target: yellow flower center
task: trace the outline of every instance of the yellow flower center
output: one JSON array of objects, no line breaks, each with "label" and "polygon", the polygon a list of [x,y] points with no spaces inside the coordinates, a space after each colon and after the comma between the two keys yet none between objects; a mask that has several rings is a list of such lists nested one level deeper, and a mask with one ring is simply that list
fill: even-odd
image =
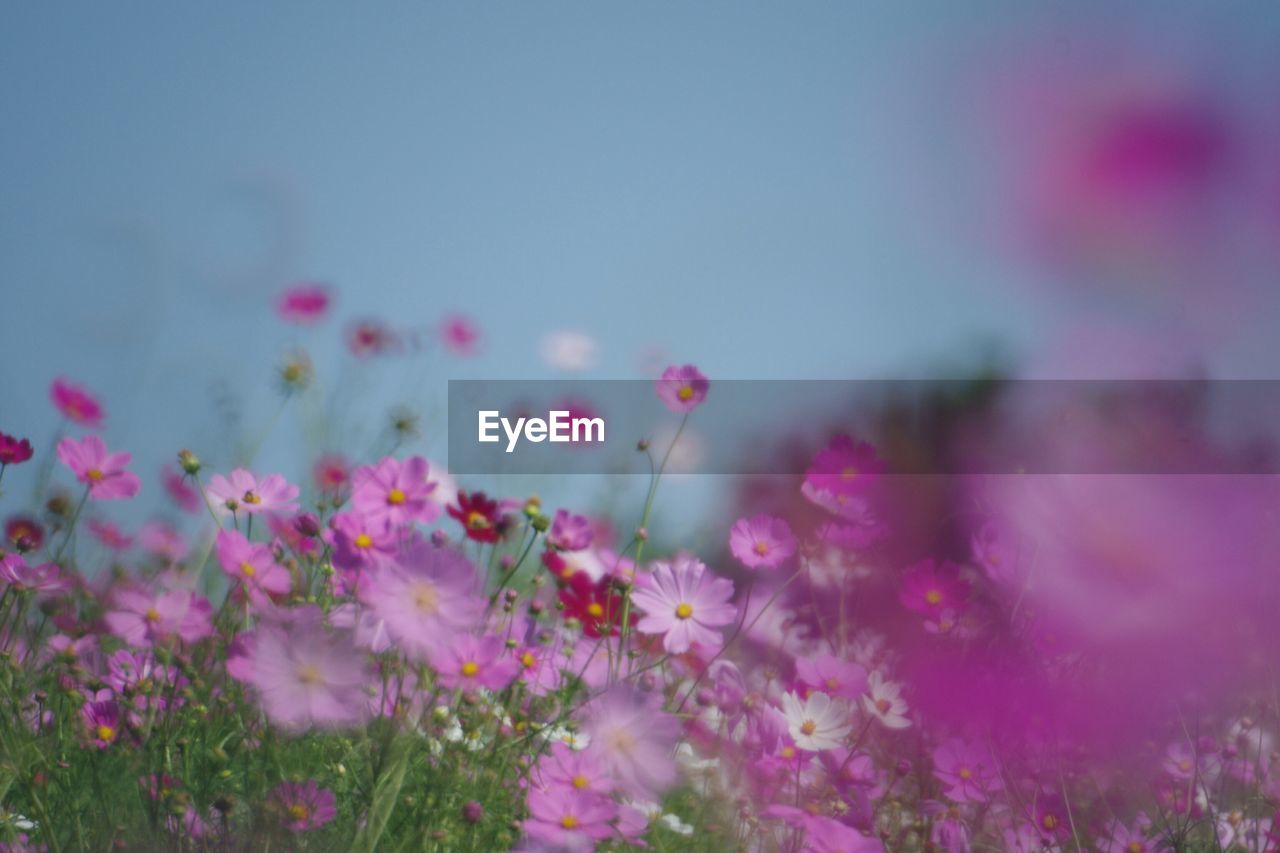
[{"label": "yellow flower center", "polygon": [[323,679],[322,673],[319,667],[314,664],[306,663],[298,667],[297,672],[297,677],[299,681],[305,685],[313,685],[321,683]]},{"label": "yellow flower center", "polygon": [[604,613],[603,607],[598,602],[591,602],[586,609],[588,614],[596,618],[602,617]]},{"label": "yellow flower center", "polygon": [[160,621],[160,615],[155,607],[151,607],[146,611],[145,616],[146,621],[154,623]]},{"label": "yellow flower center", "polygon": [[780,752],[781,757],[789,759],[795,756],[795,749],[790,746],[785,746]]},{"label": "yellow flower center", "polygon": [[116,735],[115,729],[110,726],[104,725],[98,725],[95,731],[97,738],[102,741],[110,741],[114,739]]},{"label": "yellow flower center", "polygon": [[963,780],[967,780],[971,779],[973,775],[971,770],[966,767],[961,767],[957,772],[958,777]]},{"label": "yellow flower center", "polygon": [[1142,843],[1137,841],[1133,841],[1128,844],[1126,850],[1127,848],[1128,853],[1143,853],[1144,847]]},{"label": "yellow flower center", "polygon": [[439,610],[439,598],[437,590],[431,583],[423,581],[416,581],[410,586],[410,597],[415,607],[424,615],[433,615]]},{"label": "yellow flower center", "polygon": [[693,614],[693,609],[690,604],[681,602],[676,608],[675,613],[676,617],[683,620],[689,619]]},{"label": "yellow flower center", "polygon": [[261,498],[254,491],[246,491],[243,496],[243,502],[250,505],[257,505],[261,503]]},{"label": "yellow flower center", "polygon": [[875,701],[875,706],[879,713],[886,714],[891,710],[892,704],[887,700],[882,698]]},{"label": "yellow flower center", "polygon": [[309,810],[303,803],[293,803],[288,808],[288,812],[291,818],[298,821],[305,820],[309,817]]},{"label": "yellow flower center", "polygon": [[694,389],[688,385],[684,385],[678,390],[677,395],[679,400],[687,402],[694,396]]},{"label": "yellow flower center", "polygon": [[400,488],[392,488],[387,495],[387,503],[390,505],[397,506],[403,504],[406,500],[406,495]]},{"label": "yellow flower center", "polygon": [[480,530],[487,529],[490,525],[488,518],[482,513],[478,511],[473,511],[468,514],[466,524],[469,529],[476,530]]},{"label": "yellow flower center", "polygon": [[929,589],[925,595],[925,599],[928,604],[936,606],[941,603],[943,597],[941,591],[934,589]]},{"label": "yellow flower center", "polygon": [[256,569],[250,562],[243,562],[240,566],[240,570],[244,576],[252,578],[256,575]]},{"label": "yellow flower center", "polygon": [[589,783],[589,779],[585,776],[580,774],[573,777],[572,782],[573,787],[579,789],[585,788]]},{"label": "yellow flower center", "polygon": [[807,719],[802,724],[800,728],[801,732],[806,736],[811,735],[816,731],[817,725],[815,721]]},{"label": "yellow flower center", "polygon": [[474,677],[479,671],[479,665],[473,661],[468,661],[463,663],[460,670],[463,676],[468,677]]},{"label": "yellow flower center", "polygon": [[756,543],[754,546],[755,553],[761,556],[766,556],[769,552],[769,545],[765,542],[761,541]]},{"label": "yellow flower center", "polygon": [[1045,814],[1042,819],[1041,822],[1044,828],[1050,830],[1055,829],[1058,823],[1058,819],[1052,814]]},{"label": "yellow flower center", "polygon": [[100,482],[105,478],[104,472],[97,468],[90,468],[86,473],[86,475],[91,482]]},{"label": "yellow flower center", "polygon": [[845,466],[841,472],[841,478],[844,480],[851,480],[857,477],[859,473],[858,469],[854,466]]},{"label": "yellow flower center", "polygon": [[537,661],[534,655],[531,652],[527,651],[520,656],[520,662],[525,669],[533,669],[536,665]]},{"label": "yellow flower center", "polygon": [[576,817],[572,815],[566,815],[560,820],[560,825],[565,829],[574,829],[578,825],[578,821]]},{"label": "yellow flower center", "polygon": [[825,680],[825,685],[828,689],[833,691],[839,687],[839,683],[837,679],[833,678],[829,678]]},{"label": "yellow flower center", "polygon": [[365,549],[372,547],[373,542],[372,538],[366,533],[361,533],[355,538],[354,543],[358,548]]}]

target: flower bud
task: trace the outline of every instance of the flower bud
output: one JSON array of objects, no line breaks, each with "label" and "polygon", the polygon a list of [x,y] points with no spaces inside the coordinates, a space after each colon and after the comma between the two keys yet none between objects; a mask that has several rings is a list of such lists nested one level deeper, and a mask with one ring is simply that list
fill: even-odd
[{"label": "flower bud", "polygon": [[464,804],[462,811],[464,819],[469,823],[473,824],[477,824],[484,818],[484,810],[482,805],[477,801],[472,800]]},{"label": "flower bud", "polygon": [[313,538],[318,536],[321,531],[321,524],[317,516],[311,513],[301,513],[294,520],[294,529],[301,535],[308,538]]},{"label": "flower bud", "polygon": [[201,469],[201,461],[193,452],[188,449],[181,449],[178,454],[179,465],[186,474],[193,476],[199,473]]}]

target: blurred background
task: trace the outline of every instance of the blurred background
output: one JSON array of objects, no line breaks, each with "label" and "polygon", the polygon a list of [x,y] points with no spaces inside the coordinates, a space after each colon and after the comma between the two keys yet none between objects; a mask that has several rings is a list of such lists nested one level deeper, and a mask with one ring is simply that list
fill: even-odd
[{"label": "blurred background", "polygon": [[[1223,7],[1196,3],[739,4],[399,4],[374,11],[341,4],[8,4],[0,28],[0,426],[45,444],[58,426],[48,382],[63,374],[102,395],[108,445],[130,450],[153,498],[161,464],[189,445],[223,471],[250,447],[257,468],[301,478],[306,455],[336,449],[361,459],[386,446],[391,410],[416,417],[411,449],[441,455],[447,378],[650,377],[665,364],[693,362],[714,378],[865,378],[966,375],[991,368],[1016,376],[1152,376],[1275,377],[1280,261],[1280,10],[1264,3]],[[335,300],[326,321],[306,330],[282,324],[273,307],[282,289],[301,280],[327,283]],[[322,396],[282,408],[277,370],[298,347],[308,352]],[[352,324],[370,318],[397,342],[381,355],[351,355]],[[332,425],[298,442],[299,426],[328,411]],[[479,336],[448,347],[447,322]],[[17,469],[5,485],[20,491],[34,470]]]}]

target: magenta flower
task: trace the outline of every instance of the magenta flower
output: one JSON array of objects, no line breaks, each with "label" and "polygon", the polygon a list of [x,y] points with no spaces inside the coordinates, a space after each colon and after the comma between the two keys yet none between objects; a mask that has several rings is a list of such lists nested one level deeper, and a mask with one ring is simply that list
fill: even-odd
[{"label": "magenta flower", "polygon": [[527,801],[529,816],[521,825],[528,837],[547,844],[548,849],[563,850],[589,850],[595,848],[595,842],[606,839],[615,833],[611,822],[618,816],[618,806],[612,799],[594,792],[569,788],[545,788],[530,788]]},{"label": "magenta flower", "polygon": [[336,801],[332,790],[319,787],[313,779],[302,783],[283,782],[272,792],[272,799],[285,815],[287,828],[295,833],[316,829],[332,821],[336,815]]},{"label": "magenta flower", "polygon": [[868,674],[865,668],[855,663],[849,662],[830,654],[821,653],[796,659],[797,680],[810,691],[820,691],[836,697],[854,700],[866,692],[868,685]]},{"label": "magenta flower", "polygon": [[948,561],[938,565],[931,559],[927,559],[908,569],[903,577],[903,584],[899,596],[901,602],[909,610],[936,619],[946,614],[955,614],[963,609],[968,598],[969,586],[958,577],[958,567]]},{"label": "magenta flower", "polygon": [[99,427],[106,413],[96,397],[82,387],[74,384],[60,376],[54,380],[51,386],[50,395],[52,402],[65,418],[79,425],[91,428]]},{"label": "magenta flower", "polygon": [[989,795],[1002,789],[1003,785],[995,759],[988,749],[954,738],[941,744],[933,751],[934,776],[947,787],[946,796],[956,802],[982,803],[987,801]]},{"label": "magenta flower", "polygon": [[677,781],[677,771],[673,756],[681,726],[677,718],[662,710],[660,697],[644,693],[632,687],[616,687],[593,699],[582,710],[584,731],[590,736],[590,748],[618,788],[638,797],[657,796]]},{"label": "magenta flower", "polygon": [[61,576],[59,567],[52,562],[33,567],[28,565],[20,554],[12,553],[0,558],[0,583],[8,584],[19,590],[28,590],[43,593],[58,593],[72,589],[71,579]]},{"label": "magenta flower", "polygon": [[395,533],[385,520],[373,523],[368,516],[344,511],[333,516],[329,523],[333,548],[333,562],[336,567],[345,571],[363,571],[382,565],[393,560],[398,553],[398,542]]},{"label": "magenta flower", "polygon": [[92,744],[100,749],[108,748],[119,738],[123,723],[119,705],[114,700],[88,701],[81,707],[81,716]]},{"label": "magenta flower", "polygon": [[219,530],[216,540],[216,551],[219,562],[224,572],[228,577],[240,582],[252,595],[281,595],[290,591],[292,584],[292,578],[288,570],[276,562],[273,552],[268,545],[250,542],[244,535],[234,530]]},{"label": "magenta flower", "polygon": [[170,563],[179,561],[185,556],[187,549],[187,544],[182,534],[164,521],[155,520],[144,524],[138,535],[138,541],[140,545],[146,552],[159,557]]},{"label": "magenta flower", "polygon": [[364,689],[371,683],[365,655],[356,649],[351,633],[325,630],[317,612],[302,615],[289,625],[265,625],[244,641],[243,653],[234,664],[229,661],[228,672],[256,688],[264,710],[273,723],[292,729],[343,727],[361,722],[367,715],[369,698]]},{"label": "magenta flower", "polygon": [[561,509],[556,512],[546,540],[548,545],[562,551],[580,551],[589,547],[593,539],[593,532],[590,520],[582,515],[572,515],[565,510]]},{"label": "magenta flower", "polygon": [[505,687],[515,678],[521,667],[519,662],[508,653],[502,638],[491,635],[460,634],[453,637],[449,646],[433,648],[428,654],[430,664],[437,673],[439,682],[448,689],[485,688],[491,690],[499,690]]},{"label": "magenta flower", "polygon": [[440,506],[428,499],[436,484],[428,481],[428,463],[424,458],[415,456],[402,463],[391,457],[385,457],[375,466],[363,466],[356,469],[352,476],[352,506],[355,511],[369,518],[371,522],[385,522],[395,527],[402,527],[418,520],[429,524],[439,514]]},{"label": "magenta flower", "polygon": [[466,316],[455,314],[445,318],[440,327],[440,336],[443,346],[455,355],[466,356],[474,355],[478,347],[479,337],[479,330],[472,320]]},{"label": "magenta flower", "polygon": [[417,542],[394,563],[360,576],[360,597],[385,623],[389,635],[406,655],[416,661],[426,661],[434,648],[450,642],[455,634],[472,632],[481,618],[485,603],[478,595],[478,578],[471,564],[459,553],[424,542]]},{"label": "magenta flower", "polygon": [[862,493],[886,470],[883,461],[879,459],[873,446],[863,441],[856,442],[847,435],[838,435],[817,455],[806,472],[804,486],[806,495],[816,501],[815,495],[824,493],[837,497],[853,497]]},{"label": "magenta flower", "polygon": [[323,492],[329,495],[336,495],[341,493],[350,483],[351,476],[350,467],[347,461],[343,456],[336,454],[325,454],[316,459],[312,467],[312,474],[318,488]]},{"label": "magenta flower", "polygon": [[0,467],[11,464],[20,464],[32,458],[33,454],[33,449],[28,439],[20,439],[0,431]]},{"label": "magenta flower", "polygon": [[655,384],[657,395],[670,410],[677,413],[688,413],[697,408],[706,398],[709,388],[709,380],[693,365],[667,367]]},{"label": "magenta flower", "polygon": [[603,764],[591,749],[576,750],[564,743],[558,741],[551,744],[548,752],[539,759],[534,769],[535,778],[539,787],[548,788],[560,787],[594,792],[609,796],[613,791],[614,785]]},{"label": "magenta flower", "polygon": [[276,302],[276,310],[279,317],[287,322],[299,325],[310,325],[322,320],[330,304],[329,288],[321,283],[299,282],[285,289]]},{"label": "magenta flower", "polygon": [[745,566],[753,569],[764,568],[777,568],[795,553],[797,544],[790,527],[785,520],[762,514],[749,519],[740,519],[731,530],[729,541],[731,553]]},{"label": "magenta flower", "polygon": [[112,551],[121,552],[127,550],[133,543],[133,538],[124,533],[117,525],[108,520],[94,518],[87,522],[88,531],[103,545]]},{"label": "magenta flower", "polygon": [[244,469],[235,469],[226,477],[216,474],[211,477],[207,491],[216,510],[223,512],[244,512],[249,514],[294,512],[299,508],[295,500],[299,493],[299,487],[288,483],[281,474],[270,474],[260,481],[250,472]]},{"label": "magenta flower", "polygon": [[79,440],[67,438],[58,443],[56,450],[59,460],[70,469],[79,481],[87,485],[89,498],[95,500],[129,499],[139,492],[141,485],[139,478],[126,469],[132,458],[131,454],[124,452],[109,454],[103,440],[94,434]]},{"label": "magenta flower", "polygon": [[[119,649],[107,659],[107,673],[103,681],[116,693],[140,692],[145,695],[151,693],[157,683],[165,685],[172,683],[179,678],[177,669],[158,665],[151,653],[136,653],[126,649]],[[185,678],[180,681],[185,684]]]},{"label": "magenta flower", "polygon": [[146,646],[176,638],[188,643],[195,642],[213,633],[212,622],[213,608],[207,600],[190,590],[172,590],[157,594],[138,587],[124,587],[114,593],[112,607],[103,617],[108,629],[131,645]]},{"label": "magenta flower", "polygon": [[635,627],[642,632],[663,635],[663,646],[670,654],[680,654],[689,650],[695,643],[709,647],[718,647],[722,636],[714,629],[733,623],[737,612],[730,600],[733,594],[733,583],[727,579],[713,576],[702,562],[686,555],[679,555],[669,563],[656,562],[647,587],[636,589],[632,594],[632,602],[646,614]]}]

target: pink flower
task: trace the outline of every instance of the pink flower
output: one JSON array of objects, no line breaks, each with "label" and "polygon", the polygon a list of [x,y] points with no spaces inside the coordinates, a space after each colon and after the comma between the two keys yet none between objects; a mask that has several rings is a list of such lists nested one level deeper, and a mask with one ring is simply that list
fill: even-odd
[{"label": "pink flower", "polygon": [[947,787],[946,796],[956,802],[985,803],[991,793],[1001,790],[1003,786],[995,760],[988,749],[953,738],[941,744],[933,751],[934,776]]},{"label": "pink flower", "polygon": [[787,693],[782,696],[782,711],[787,723],[789,735],[799,749],[816,752],[833,749],[841,745],[851,732],[850,722],[852,715],[847,705],[841,700],[833,701],[825,692],[812,692],[803,700],[793,693]]},{"label": "pink flower", "polygon": [[428,655],[431,665],[436,672],[442,685],[449,689],[485,688],[491,690],[499,690],[509,684],[520,670],[520,663],[507,653],[504,642],[501,638],[491,635],[476,636],[471,634],[463,634],[454,636],[449,646],[433,648]]},{"label": "pink flower", "polygon": [[592,544],[593,532],[590,520],[583,516],[569,514],[566,510],[560,509],[556,513],[546,539],[548,545],[562,551],[579,551],[587,548]]},{"label": "pink flower", "polygon": [[613,800],[597,793],[569,788],[542,789],[534,787],[529,790],[527,805],[530,817],[521,824],[528,837],[545,843],[549,849],[574,851],[595,849],[595,842],[608,838],[614,833],[612,822],[618,814],[618,806]]},{"label": "pink flower", "polygon": [[440,327],[440,336],[443,346],[455,355],[466,356],[474,355],[478,347],[479,335],[479,330],[469,317],[454,314],[445,318]]},{"label": "pink flower", "polygon": [[395,527],[402,527],[418,520],[429,524],[440,512],[439,506],[428,499],[436,484],[428,481],[428,463],[422,457],[414,456],[402,463],[391,457],[385,457],[375,466],[363,466],[356,469],[352,476],[352,505],[355,511],[367,517],[372,522],[385,522]]},{"label": "pink flower", "polygon": [[363,358],[374,355],[381,355],[399,346],[399,341],[395,333],[382,321],[374,319],[358,320],[350,326],[347,333],[348,349],[357,357]]},{"label": "pink flower", "polygon": [[796,541],[786,521],[772,516],[762,514],[749,519],[740,519],[731,530],[729,541],[731,553],[747,568],[777,568],[796,552]]},{"label": "pink flower", "polygon": [[433,648],[448,643],[459,632],[469,632],[475,628],[481,617],[485,602],[479,596],[478,575],[465,557],[455,551],[419,541],[392,563],[360,577],[360,599],[385,622],[388,633],[406,655],[415,661],[426,661]]},{"label": "pink flower", "polygon": [[695,643],[709,647],[718,647],[722,636],[714,629],[733,623],[737,610],[730,602],[733,594],[733,583],[727,579],[714,577],[699,560],[680,554],[669,563],[656,563],[647,587],[636,589],[632,594],[632,602],[646,614],[635,627],[642,632],[663,635],[663,646],[670,654],[680,654],[689,650]]},{"label": "pink flower", "polygon": [[244,512],[250,514],[295,512],[299,506],[295,501],[300,488],[289,483],[279,474],[268,475],[259,482],[251,472],[244,469],[235,469],[226,477],[216,473],[210,479],[208,489],[215,510],[221,512]]},{"label": "pink flower", "polygon": [[145,523],[139,532],[138,538],[139,543],[144,550],[151,554],[162,558],[168,562],[176,562],[182,559],[186,554],[187,547],[186,542],[181,533],[165,522],[159,520]]},{"label": "pink flower", "polygon": [[351,474],[349,464],[343,456],[336,454],[327,454],[315,459],[312,470],[315,482],[320,491],[330,495],[338,495],[350,484]]},{"label": "pink flower", "polygon": [[903,584],[899,596],[901,602],[908,610],[925,615],[935,620],[944,615],[958,613],[965,607],[970,587],[958,577],[958,567],[946,561],[939,566],[931,559],[927,559],[906,570],[903,579]]},{"label": "pink flower", "polygon": [[845,434],[835,437],[824,449],[817,454],[806,473],[804,487],[805,495],[819,503],[817,496],[824,493],[835,496],[853,497],[863,493],[885,470],[884,463],[879,459],[873,446],[863,441],[856,442]]},{"label": "pink flower", "polygon": [[697,408],[706,398],[709,387],[709,380],[693,365],[667,367],[655,384],[657,395],[670,410],[677,413],[688,413]]},{"label": "pink flower", "polygon": [[314,324],[324,318],[330,303],[329,288],[323,284],[300,282],[285,289],[276,302],[276,310],[279,317],[286,322],[302,325]]},{"label": "pink flower", "polygon": [[92,744],[100,749],[105,749],[115,743],[121,733],[122,723],[120,708],[116,702],[109,699],[105,701],[88,701],[81,707],[81,716]]},{"label": "pink flower", "polygon": [[161,471],[162,484],[169,497],[178,508],[189,513],[196,513],[201,510],[203,503],[200,493],[187,482],[183,475],[167,464]]},{"label": "pink flower", "polygon": [[65,418],[79,425],[92,428],[100,426],[105,414],[102,406],[93,395],[82,387],[60,377],[53,381],[50,392],[52,402]]},{"label": "pink flower", "polygon": [[117,525],[107,520],[94,518],[88,521],[87,526],[91,534],[101,543],[110,550],[118,552],[127,550],[133,544],[133,538],[125,534]]},{"label": "pink flower", "polygon": [[292,586],[292,578],[288,570],[277,563],[270,547],[264,544],[253,543],[236,530],[224,530],[218,532],[216,540],[216,553],[224,573],[230,578],[238,581],[251,593],[259,597],[271,595],[281,595],[289,592]]},{"label": "pink flower", "polygon": [[313,613],[305,612],[288,625],[264,625],[251,637],[244,640],[244,653],[228,663],[228,672],[255,687],[264,710],[273,723],[292,729],[343,727],[361,722],[367,716],[368,696],[364,691],[371,681],[364,654],[357,650],[350,632],[325,630],[317,610]]},{"label": "pink flower", "polygon": [[345,571],[362,571],[384,564],[394,559],[398,552],[397,536],[385,520],[374,522],[367,516],[351,512],[343,512],[333,516],[329,523],[333,548],[333,562],[336,567]]},{"label": "pink flower", "polygon": [[336,815],[336,801],[332,790],[318,787],[314,779],[301,783],[283,782],[272,792],[272,798],[284,814],[288,829],[294,832],[301,832],[316,829],[332,821]]},{"label": "pink flower", "polygon": [[131,454],[124,452],[109,454],[102,439],[93,434],[80,440],[66,438],[59,442],[56,451],[59,460],[71,470],[79,481],[87,485],[89,497],[94,500],[129,499],[139,492],[141,484],[137,476],[126,469],[132,458]]},{"label": "pink flower", "polygon": [[33,567],[29,566],[20,554],[6,554],[0,561],[0,583],[9,584],[19,590],[30,590],[42,593],[55,593],[67,591],[72,587],[71,580],[60,576],[60,568],[52,562]]},{"label": "pink flower", "polygon": [[823,692],[835,697],[850,699],[856,699],[866,691],[868,686],[868,673],[862,666],[825,653],[797,658],[796,662],[797,680],[808,689]]},{"label": "pink flower", "polygon": [[673,756],[681,726],[677,718],[662,710],[660,697],[643,693],[632,687],[617,686],[590,701],[582,710],[584,731],[589,735],[592,752],[619,788],[635,796],[657,796],[677,781],[677,772]]},{"label": "pink flower", "polygon": [[174,590],[156,594],[140,588],[121,588],[114,593],[113,609],[105,614],[104,621],[110,631],[134,646],[146,646],[175,637],[186,642],[194,642],[212,634],[212,607],[206,599],[189,590]]},{"label": "pink flower", "polygon": [[539,759],[534,769],[535,778],[539,787],[548,788],[558,787],[589,791],[605,795],[612,794],[614,785],[607,773],[603,764],[589,747],[584,750],[576,750],[562,742],[554,742],[547,753]]},{"label": "pink flower", "polygon": [[32,458],[33,450],[28,438],[19,439],[0,431],[0,467],[11,464],[20,464]]}]

